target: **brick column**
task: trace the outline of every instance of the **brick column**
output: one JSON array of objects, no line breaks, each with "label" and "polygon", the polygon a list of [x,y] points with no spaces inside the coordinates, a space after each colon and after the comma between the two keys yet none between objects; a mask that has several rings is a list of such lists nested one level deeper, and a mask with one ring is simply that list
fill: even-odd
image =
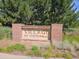
[{"label": "brick column", "polygon": [[62,42],[62,39],[63,35],[62,37],[63,32],[62,34],[63,25],[61,24],[52,24],[51,27],[51,40],[53,44],[53,45],[57,45],[61,43],[59,42]]},{"label": "brick column", "polygon": [[15,41],[20,41],[21,39],[22,32],[22,28],[20,28],[24,25],[22,24],[12,24],[12,39]]}]

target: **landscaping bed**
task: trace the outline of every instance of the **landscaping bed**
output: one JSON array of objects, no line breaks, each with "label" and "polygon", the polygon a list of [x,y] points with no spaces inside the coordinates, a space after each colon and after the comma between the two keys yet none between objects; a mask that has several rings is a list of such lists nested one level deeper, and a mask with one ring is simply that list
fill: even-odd
[{"label": "landscaping bed", "polygon": [[12,54],[15,55],[19,55],[30,56],[34,57],[35,56],[40,57],[51,58],[49,57],[53,58],[51,57],[58,58],[72,58],[73,56],[70,51],[66,50],[61,50],[57,49],[54,47],[48,46],[50,47],[44,48],[42,48],[37,46],[33,46],[30,48],[29,48],[24,45],[17,43],[16,44],[12,44],[8,46],[2,48],[1,46],[0,51],[2,53]]}]

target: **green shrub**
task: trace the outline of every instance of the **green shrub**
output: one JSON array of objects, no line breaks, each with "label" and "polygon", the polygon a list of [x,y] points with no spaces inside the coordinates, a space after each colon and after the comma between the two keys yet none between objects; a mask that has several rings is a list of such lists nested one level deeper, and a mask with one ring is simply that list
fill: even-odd
[{"label": "green shrub", "polygon": [[26,50],[25,46],[20,44],[17,44],[13,46],[14,48],[14,50],[21,51],[22,51]]},{"label": "green shrub", "polygon": [[40,49],[36,46],[32,46],[32,52],[33,56],[40,56],[41,54]]},{"label": "green shrub", "polygon": [[47,51],[45,53],[44,51],[43,57],[45,57],[45,59],[49,59],[47,58],[52,57],[53,52],[52,54],[52,47],[48,47]]},{"label": "green shrub", "polygon": [[72,55],[70,53],[66,53],[65,55],[65,59],[72,59]]},{"label": "green shrub", "polygon": [[27,55],[32,56],[33,56],[32,50],[29,50],[25,51],[25,53],[26,57]]},{"label": "green shrub", "polygon": [[59,57],[63,57],[63,54],[61,53],[56,53],[55,56],[56,57],[61,58]]},{"label": "green shrub", "polygon": [[6,52],[13,52],[14,51],[14,47],[13,46],[9,46],[6,48]]},{"label": "green shrub", "polygon": [[0,48],[0,52],[7,52],[6,48]]},{"label": "green shrub", "polygon": [[12,35],[11,32],[11,28],[7,27],[4,27],[0,26],[0,40],[3,39],[11,39]]},{"label": "green shrub", "polygon": [[14,44],[16,45],[12,45],[6,48],[6,49],[8,52],[19,51],[25,51],[26,49],[24,45],[18,44]]},{"label": "green shrub", "polygon": [[0,52],[3,52],[3,48],[0,48]]}]

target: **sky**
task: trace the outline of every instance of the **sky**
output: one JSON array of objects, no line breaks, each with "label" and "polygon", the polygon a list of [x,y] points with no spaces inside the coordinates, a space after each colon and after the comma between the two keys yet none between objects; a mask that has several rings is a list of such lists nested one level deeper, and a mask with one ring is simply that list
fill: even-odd
[{"label": "sky", "polygon": [[[73,3],[75,3],[75,6],[73,7],[73,9],[76,9],[76,12],[79,12],[79,0],[74,0]],[[77,9],[76,9],[77,8]]]}]

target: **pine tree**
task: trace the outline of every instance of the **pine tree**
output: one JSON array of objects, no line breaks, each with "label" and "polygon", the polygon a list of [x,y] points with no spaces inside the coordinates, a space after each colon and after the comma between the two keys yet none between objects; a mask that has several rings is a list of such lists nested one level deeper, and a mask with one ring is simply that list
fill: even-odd
[{"label": "pine tree", "polygon": [[10,25],[15,22],[16,23],[21,23],[28,24],[29,22],[29,18],[31,17],[32,13],[31,9],[30,9],[28,1],[30,0],[26,1],[28,0],[1,0],[0,3],[0,11],[1,15],[0,13],[1,17],[0,15],[0,21],[3,23],[1,24],[8,25],[6,24]]},{"label": "pine tree", "polygon": [[66,28],[76,26],[74,25],[78,22],[77,18],[78,19],[77,13],[73,13],[76,11],[72,10],[71,10],[74,5],[72,4],[71,6],[71,4],[73,0],[1,0],[0,3],[0,22],[3,24],[7,25],[7,24],[9,25],[13,23],[22,23],[26,24],[41,25],[49,25],[53,23],[61,23],[65,26],[63,27]]}]

